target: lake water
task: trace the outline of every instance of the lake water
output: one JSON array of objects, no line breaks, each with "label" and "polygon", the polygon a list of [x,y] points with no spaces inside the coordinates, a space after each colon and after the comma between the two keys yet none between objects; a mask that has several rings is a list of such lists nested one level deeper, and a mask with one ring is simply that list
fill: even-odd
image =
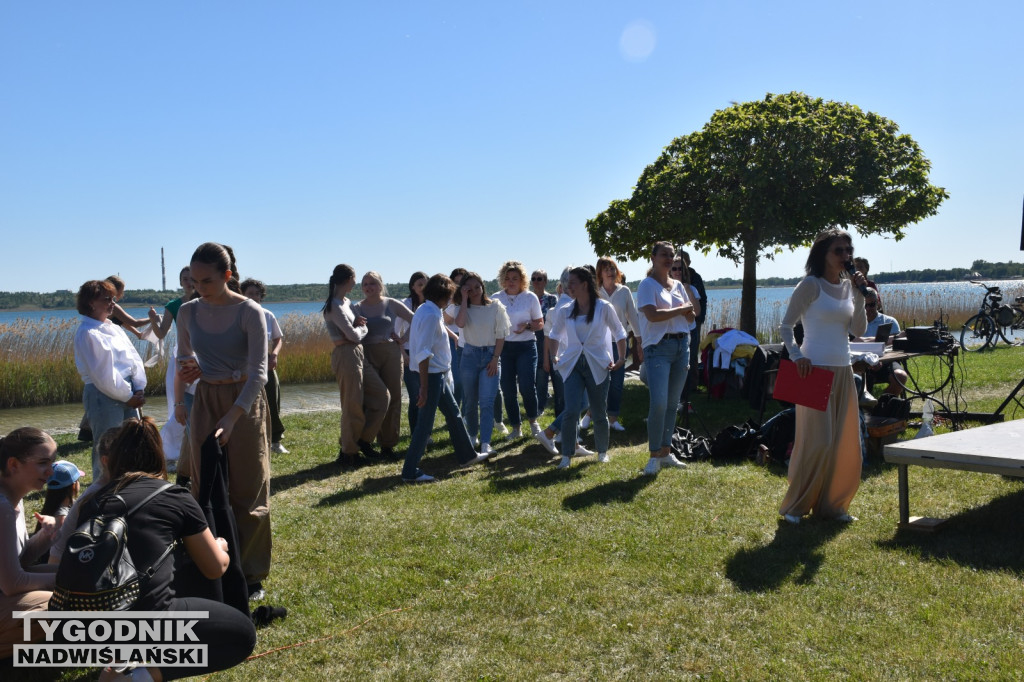
[{"label": "lake water", "polygon": [[[935,297],[939,300],[950,300],[963,298],[980,303],[983,289],[968,282],[948,282],[944,283],[917,283],[880,285],[883,300],[887,291],[898,292],[909,297]],[[22,320],[41,321],[53,318],[60,320],[77,319],[79,314],[74,310],[46,310],[42,311],[0,311],[0,325]],[[267,303],[266,307],[279,318],[291,314],[307,315],[318,314],[323,302],[291,302],[287,303]],[[788,301],[793,287],[767,287],[758,289],[758,309],[771,309]],[[721,309],[728,305],[739,305],[742,291],[738,288],[728,289],[716,289],[708,291],[709,308],[713,313],[716,308]],[[993,280],[985,282],[990,286],[1000,286],[1006,295],[1004,302],[1012,300],[1011,294],[1024,295],[1024,280]],[[138,319],[147,317],[148,308],[127,308],[128,312]]]}]

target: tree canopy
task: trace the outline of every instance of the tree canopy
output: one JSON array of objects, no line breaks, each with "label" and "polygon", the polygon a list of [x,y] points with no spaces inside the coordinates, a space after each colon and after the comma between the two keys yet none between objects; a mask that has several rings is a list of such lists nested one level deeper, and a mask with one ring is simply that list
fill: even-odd
[{"label": "tree canopy", "polygon": [[629,200],[614,200],[608,209],[586,223],[590,239],[598,254],[636,259],[648,256],[651,245],[661,239],[689,245],[707,255],[714,249],[720,256],[744,265],[741,328],[752,334],[756,328],[756,265],[760,258],[810,244],[819,231],[837,225],[864,235],[883,234],[902,240],[906,226],[934,214],[947,192],[928,183],[930,164],[915,141],[892,121],[851,104],[828,101],[795,93],[766,96],[763,100],[734,105],[714,113],[702,130],[674,139],[657,160],[643,171]]}]

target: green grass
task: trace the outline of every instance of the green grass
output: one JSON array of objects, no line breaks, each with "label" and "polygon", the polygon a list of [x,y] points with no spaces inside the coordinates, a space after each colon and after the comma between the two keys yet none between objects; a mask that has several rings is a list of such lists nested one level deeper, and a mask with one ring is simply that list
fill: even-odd
[{"label": "green grass", "polygon": [[[850,526],[811,519],[795,527],[779,521],[776,509],[786,489],[785,471],[743,463],[702,463],[651,478],[639,475],[646,458],[644,386],[627,384],[623,434],[613,434],[612,462],[602,466],[585,457],[563,471],[534,441],[499,442],[496,460],[467,472],[454,471],[443,427],[422,466],[442,480],[426,487],[401,485],[393,462],[344,473],[330,465],[336,452],[337,412],[286,417],[286,443],[293,454],[273,457],[274,566],[266,585],[271,603],[288,606],[289,618],[259,631],[258,657],[213,680],[465,679],[492,680],[574,679],[1020,679],[1024,674],[1024,617],[1021,606],[1024,559],[1024,486],[1020,480],[964,472],[911,468],[911,511],[951,520],[938,534],[926,535],[897,531],[897,469],[875,462],[868,467],[850,511],[861,519]],[[963,373],[972,411],[991,411],[1020,379],[1024,348],[967,356]],[[712,431],[757,415],[740,401],[708,401],[701,395],[694,403]],[[89,452],[65,438],[60,453],[84,466]]]}]

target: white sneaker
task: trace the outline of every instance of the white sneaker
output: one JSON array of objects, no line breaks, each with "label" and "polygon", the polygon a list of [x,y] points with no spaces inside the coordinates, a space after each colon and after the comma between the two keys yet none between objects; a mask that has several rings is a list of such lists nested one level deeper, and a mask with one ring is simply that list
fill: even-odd
[{"label": "white sneaker", "polygon": [[489,443],[483,443],[478,445],[478,449],[481,454],[485,454],[488,456],[493,455],[495,451],[494,451]]},{"label": "white sneaker", "polygon": [[509,430],[507,426],[502,422],[498,422],[493,429],[501,436],[509,436]]},{"label": "white sneaker", "polygon": [[552,440],[553,443],[557,444],[561,444],[562,439],[562,435],[560,430],[559,432],[557,432]]},{"label": "white sneaker", "polygon": [[537,439],[551,455],[558,455],[559,451],[551,439],[547,437],[546,433],[542,430],[537,434],[535,434]]},{"label": "white sneaker", "polygon": [[571,461],[570,457],[563,455],[560,461],[555,467],[561,469],[567,469],[570,465]]},{"label": "white sneaker", "polygon": [[537,434],[542,432],[542,429],[536,421],[530,422],[531,433],[535,436],[537,436]]},{"label": "white sneaker", "polygon": [[600,452],[597,457],[597,461],[600,463],[608,463],[610,460],[609,455],[605,452]]},{"label": "white sneaker", "polygon": [[610,422],[610,429],[615,431],[622,432],[626,430],[624,426],[619,421]]},{"label": "white sneaker", "polygon": [[591,423],[591,417],[588,412],[582,419],[579,424],[580,428],[584,430],[590,427]]},{"label": "white sneaker", "polygon": [[270,449],[272,453],[281,454],[289,454],[289,451],[284,447],[280,441],[271,444],[271,448]]},{"label": "white sneaker", "polygon": [[403,483],[414,484],[427,483],[434,482],[435,478],[425,473],[420,473],[416,478],[410,479],[403,478]]},{"label": "white sneaker", "polygon": [[466,462],[458,464],[455,468],[457,469],[461,469],[470,467],[480,463],[486,460],[490,455],[489,453],[478,453],[474,458]]},{"label": "white sneaker", "polygon": [[655,457],[650,457],[647,464],[643,470],[643,474],[648,475],[656,475],[660,471],[662,464],[661,458]]},{"label": "white sneaker", "polygon": [[687,464],[677,459],[673,454],[670,453],[662,458],[661,468],[672,468],[685,469],[687,468]]},{"label": "white sneaker", "polygon": [[518,426],[513,428],[509,435],[509,439],[514,440],[522,438],[522,431],[520,426]]},{"label": "white sneaker", "polygon": [[801,517],[794,515],[790,514],[786,514],[782,517],[789,523],[795,525],[799,524],[801,520]]},{"label": "white sneaker", "polygon": [[594,452],[587,449],[581,444],[577,444],[575,451],[575,455],[580,456],[589,456],[594,454]]}]

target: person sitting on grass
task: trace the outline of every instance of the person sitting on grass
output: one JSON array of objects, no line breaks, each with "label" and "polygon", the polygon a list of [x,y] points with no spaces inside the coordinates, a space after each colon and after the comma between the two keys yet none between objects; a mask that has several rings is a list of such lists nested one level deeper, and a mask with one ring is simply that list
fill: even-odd
[{"label": "person sitting on grass", "polygon": [[[23,427],[12,431],[0,440],[0,653],[0,659],[12,656],[14,645],[24,643],[23,619],[13,617],[13,612],[45,611],[55,582],[56,567],[33,565],[48,550],[56,530],[54,518],[35,514],[43,529],[29,539],[25,521],[23,498],[31,492],[42,489],[51,476],[57,445],[49,435],[35,427]],[[32,639],[41,638],[44,632],[36,626],[32,631]]]},{"label": "person sitting on grass", "polygon": [[478,454],[456,402],[448,378],[451,366],[451,351],[441,309],[447,306],[455,291],[455,285],[449,277],[439,273],[429,279],[423,291],[425,301],[415,312],[410,330],[409,353],[412,366],[418,368],[419,389],[416,401],[419,410],[416,426],[412,434],[401,476],[406,483],[425,483],[435,481],[434,477],[423,472],[418,466],[433,428],[434,417],[439,408],[444,415],[459,467],[467,467],[485,460],[489,454]]}]

